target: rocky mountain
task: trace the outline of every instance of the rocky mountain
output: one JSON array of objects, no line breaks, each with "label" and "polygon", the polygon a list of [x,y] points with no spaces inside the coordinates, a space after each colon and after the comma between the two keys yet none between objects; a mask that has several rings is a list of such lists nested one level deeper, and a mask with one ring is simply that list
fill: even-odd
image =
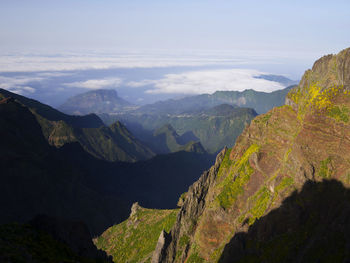
[{"label": "rocky mountain", "polygon": [[97,90],[93,90],[85,93],[79,94],[75,96],[68,99],[64,104],[59,107],[59,110],[68,114],[80,115],[84,115],[92,113],[100,114],[101,113],[112,113],[127,109],[133,108],[133,105],[127,101],[119,97],[117,91],[113,89],[99,89]]},{"label": "rocky mountain", "polygon": [[[242,132],[244,128],[257,114],[253,109],[245,108],[239,108],[226,104],[222,104],[209,109],[201,110],[199,109],[179,115],[132,114],[110,115],[104,115],[100,117],[107,123],[113,122],[117,119],[124,123],[140,140],[150,144],[156,135],[164,132],[169,125],[174,128],[174,131],[169,131],[164,134],[170,134],[174,132],[180,136],[179,140],[186,141],[200,141],[206,151],[210,153],[216,153],[226,146],[232,147],[238,135]],[[174,142],[168,141],[168,145],[174,145],[176,146],[170,146],[169,151],[177,147]],[[163,136],[169,139],[173,136]]]},{"label": "rocky mountain", "polygon": [[77,142],[89,153],[98,158],[110,161],[127,161],[132,162],[150,158],[155,155],[151,150],[134,137],[120,122],[115,122],[108,127],[104,125],[97,115],[93,114],[82,116],[73,116],[67,115],[39,102],[4,90],[0,90],[0,97],[9,97],[14,98],[24,105],[28,107],[35,116],[41,127],[43,133],[50,145],[57,147],[61,147],[68,143]]},{"label": "rocky mountain", "polygon": [[[217,157],[216,164],[189,188],[169,237],[156,250],[153,262],[321,262],[345,262],[350,260],[348,249],[350,229],[349,161],[350,133],[349,124],[350,102],[350,47],[336,55],[328,55],[316,61],[311,70],[306,71],[298,87],[289,92],[284,106],[275,108],[265,114],[256,117],[240,136],[232,150],[223,150]],[[160,240],[165,240],[161,234]]]},{"label": "rocky mountain", "polygon": [[169,232],[161,231],[156,247],[152,256],[152,263],[161,262],[220,262],[224,263],[239,262],[346,262],[350,260],[349,247],[350,221],[350,164],[350,131],[349,127],[350,101],[350,47],[335,55],[329,55],[317,60],[311,69],[306,71],[298,86],[288,93],[285,104],[257,117],[245,128],[232,149],[223,149],[218,155],[214,166],[204,173],[180,198],[180,208],[174,225]]}]

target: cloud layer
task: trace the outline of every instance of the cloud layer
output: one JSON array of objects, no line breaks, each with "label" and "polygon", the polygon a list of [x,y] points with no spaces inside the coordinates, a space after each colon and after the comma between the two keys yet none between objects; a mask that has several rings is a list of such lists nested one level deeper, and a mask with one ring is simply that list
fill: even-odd
[{"label": "cloud layer", "polygon": [[82,81],[67,83],[63,84],[64,86],[74,88],[94,89],[113,88],[118,87],[122,82],[123,81],[119,78],[108,78],[104,79],[92,79],[84,81]]},{"label": "cloud layer", "polygon": [[99,52],[91,51],[52,53],[46,54],[42,52],[36,53],[0,53],[0,72],[22,72],[45,71],[64,71],[94,69],[125,68],[143,68],[164,67],[187,66],[224,65],[241,65],[249,63],[276,63],[275,57],[267,54],[265,56],[257,55],[252,53],[234,52],[196,51],[180,51],[176,52],[162,51],[144,51],[111,52]]},{"label": "cloud layer", "polygon": [[15,93],[23,95],[24,94],[29,93],[33,93],[35,92],[35,88],[29,86],[30,83],[35,82],[39,82],[43,80],[44,78],[35,76],[31,77],[24,76],[8,77],[0,76],[0,88],[8,90]]},{"label": "cloud layer", "polygon": [[223,91],[242,91],[246,89],[253,89],[257,91],[271,92],[285,87],[279,83],[262,79],[254,78],[264,73],[255,70],[239,69],[232,69],[228,70],[216,70],[194,71],[177,74],[168,74],[164,76],[164,78],[157,80],[144,80],[137,82],[130,82],[126,85],[133,87],[151,86],[146,92],[152,94],[168,93],[175,94],[192,94],[213,93],[218,90]]}]

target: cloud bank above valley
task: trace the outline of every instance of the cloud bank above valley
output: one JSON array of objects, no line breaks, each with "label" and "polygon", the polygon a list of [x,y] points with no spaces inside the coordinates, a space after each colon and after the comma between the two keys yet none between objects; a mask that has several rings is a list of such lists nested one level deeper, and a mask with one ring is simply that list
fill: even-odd
[{"label": "cloud bank above valley", "polygon": [[152,51],[95,51],[78,51],[50,53],[29,51],[23,52],[0,52],[0,87],[19,94],[40,100],[53,106],[59,106],[69,97],[94,89],[116,89],[121,97],[135,104],[146,104],[161,100],[195,94],[210,93],[220,90],[242,91],[246,89],[269,92],[284,88],[285,84],[258,77],[263,74],[283,75],[287,73],[293,79],[299,78],[299,74],[290,74],[289,69],[282,66],[289,64],[290,60],[280,54],[261,54],[252,52],[190,51],[182,51],[170,52],[162,50]]},{"label": "cloud bank above valley", "polygon": [[118,78],[108,78],[104,79],[90,79],[85,81],[81,81],[69,83],[64,83],[63,85],[67,87],[76,88],[81,88],[93,90],[99,89],[110,88],[115,88],[121,85],[122,83],[122,79]]},{"label": "cloud bank above valley", "polygon": [[135,88],[145,86],[150,86],[150,88],[146,90],[146,93],[153,94],[165,93],[174,94],[194,94],[213,93],[218,90],[223,91],[242,91],[248,89],[253,89],[257,91],[271,92],[276,90],[283,89],[285,86],[277,82],[263,79],[257,77],[266,74],[255,70],[241,69],[225,69],[223,70],[214,70],[194,71],[177,74],[168,74],[164,76],[164,78],[156,80],[144,80],[137,82],[129,82],[127,85]]}]

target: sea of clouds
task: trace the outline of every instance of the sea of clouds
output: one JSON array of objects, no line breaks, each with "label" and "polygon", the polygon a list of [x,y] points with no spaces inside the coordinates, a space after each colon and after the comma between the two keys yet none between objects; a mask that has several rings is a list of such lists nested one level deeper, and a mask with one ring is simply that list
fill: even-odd
[{"label": "sea of clouds", "polygon": [[261,56],[254,54],[219,52],[206,52],[202,51],[190,52],[146,51],[102,52],[90,51],[51,53],[46,53],[38,52],[16,52],[0,53],[0,87],[19,94],[42,100],[46,103],[56,106],[61,103],[70,96],[89,90],[100,89],[117,89],[120,95],[134,103],[141,102],[145,103],[176,96],[183,96],[195,94],[210,93],[220,90],[231,90],[242,91],[246,89],[269,92],[284,88],[281,83],[259,78],[258,76],[275,72],[256,69],[264,65],[274,65],[277,69],[282,61],[270,56]]}]

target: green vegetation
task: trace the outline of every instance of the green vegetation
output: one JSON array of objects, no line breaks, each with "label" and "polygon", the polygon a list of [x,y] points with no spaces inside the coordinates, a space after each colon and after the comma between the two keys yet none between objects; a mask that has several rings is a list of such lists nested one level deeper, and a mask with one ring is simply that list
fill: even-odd
[{"label": "green vegetation", "polygon": [[162,230],[169,232],[176,220],[178,209],[172,210],[162,210],[139,208],[136,213],[127,220],[117,225],[113,226],[108,229],[99,237],[94,241],[97,247],[107,252],[108,254],[113,256],[115,262],[121,263],[126,262],[132,263],[133,262],[150,262],[152,255],[157,243],[160,234]]},{"label": "green vegetation", "polygon": [[270,118],[272,115],[272,113],[267,113],[269,114],[265,114],[254,119],[254,122],[258,123],[257,122],[267,123]]},{"label": "green vegetation", "polygon": [[288,187],[293,185],[294,183],[294,181],[292,177],[285,176],[285,178],[284,176],[282,180],[275,188],[275,192],[279,193]]},{"label": "green vegetation", "polygon": [[265,212],[272,199],[272,197],[271,193],[267,188],[266,186],[263,186],[251,199],[253,206],[250,210],[250,212],[252,216],[253,217],[249,218],[249,223],[250,225],[254,223],[256,219],[260,218]]},{"label": "green vegetation", "polygon": [[238,196],[244,192],[244,185],[248,182],[253,171],[249,164],[249,158],[253,153],[258,152],[260,147],[256,144],[252,144],[235,164],[229,174],[218,186],[223,190],[217,195],[217,200],[222,208],[228,208],[234,203]]},{"label": "green vegetation", "polygon": [[186,263],[200,263],[205,262],[203,258],[201,258],[198,254],[198,252],[195,252],[191,254],[190,255],[187,260]]},{"label": "green vegetation", "polygon": [[190,241],[190,237],[188,235],[184,235],[180,238],[179,243],[180,248],[182,248],[186,246]]},{"label": "green vegetation", "polygon": [[197,245],[196,244],[192,244],[191,248],[190,253],[186,261],[186,263],[201,263],[205,262],[205,260],[199,256],[198,249]]},{"label": "green vegetation", "polygon": [[233,163],[233,162],[230,158],[230,153],[231,155],[232,148],[228,148],[226,152],[224,158],[221,163],[217,177],[218,177],[219,180],[227,171],[227,169],[229,169]]},{"label": "green vegetation", "polygon": [[329,110],[328,115],[329,116],[333,118],[337,121],[341,121],[345,123],[348,123],[349,121],[349,117],[350,109],[347,107],[343,105],[342,107],[336,106],[334,106]]},{"label": "green vegetation", "polygon": [[[161,135],[160,131],[164,133],[162,140],[166,140],[167,150],[178,149],[177,145],[180,144],[184,145],[190,141],[200,141],[206,151],[210,153],[216,153],[222,150],[226,146],[231,148],[234,144],[236,139],[241,133],[246,126],[256,116],[256,112],[252,109],[246,108],[238,108],[228,105],[221,105],[212,108],[187,112],[180,114],[160,114],[128,113],[117,115],[102,116],[106,123],[111,123],[117,119],[127,124],[133,134],[137,137],[148,143],[154,141],[153,134],[148,134],[152,131],[156,131],[156,136]],[[171,125],[172,129],[178,134],[179,140],[172,139],[174,132],[170,129],[163,129]]]},{"label": "green vegetation", "polygon": [[320,174],[318,175],[324,178],[330,178],[332,173],[332,171],[330,167],[331,159],[330,157],[329,157],[324,160],[320,162],[320,169],[318,174]]}]

